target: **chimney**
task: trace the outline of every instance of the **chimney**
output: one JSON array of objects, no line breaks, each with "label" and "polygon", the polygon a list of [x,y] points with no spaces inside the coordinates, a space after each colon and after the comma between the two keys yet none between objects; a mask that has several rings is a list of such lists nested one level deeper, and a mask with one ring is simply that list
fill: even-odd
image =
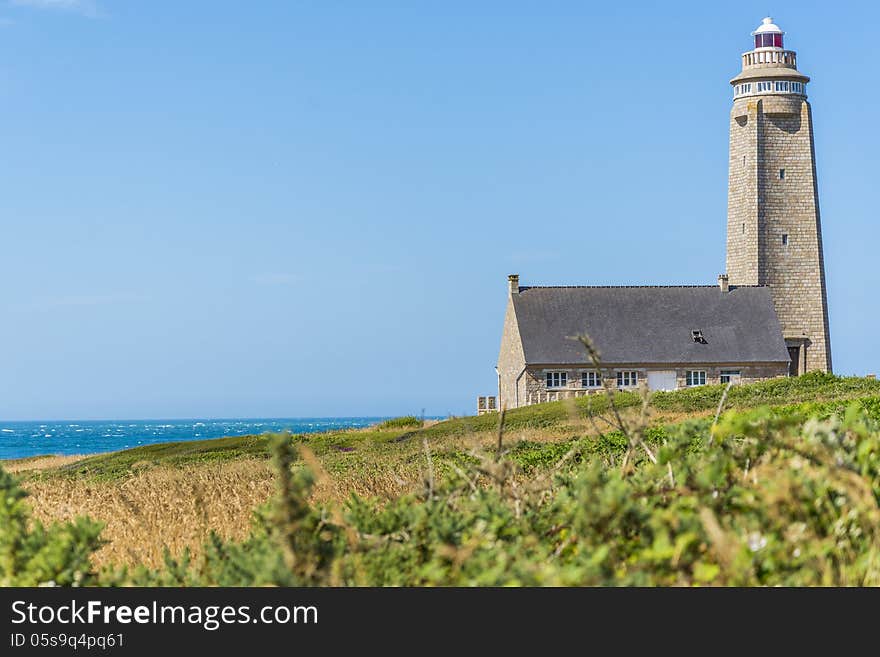
[{"label": "chimney", "polygon": [[509,295],[519,294],[519,274],[512,274],[508,276],[509,288]]},{"label": "chimney", "polygon": [[725,293],[729,292],[729,276],[726,274],[722,274],[718,276],[718,281],[719,287],[722,293]]}]

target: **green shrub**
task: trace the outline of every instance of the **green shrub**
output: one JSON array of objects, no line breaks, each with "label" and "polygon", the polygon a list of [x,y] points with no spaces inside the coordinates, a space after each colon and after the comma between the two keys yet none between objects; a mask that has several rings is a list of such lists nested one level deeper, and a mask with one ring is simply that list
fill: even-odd
[{"label": "green shrub", "polygon": [[413,415],[409,415],[386,420],[380,423],[377,428],[381,429],[418,428],[424,424],[421,419]]},{"label": "green shrub", "polygon": [[0,586],[43,586],[47,585],[78,586],[90,584],[96,580],[90,565],[90,556],[101,544],[99,537],[102,526],[83,517],[71,523],[55,523],[48,527],[30,519],[29,510],[25,502],[26,494],[11,475],[0,468]]},{"label": "green shrub", "polygon": [[[809,400],[824,399],[828,400],[858,396],[880,395],[880,381],[861,377],[843,377],[819,371],[814,371],[795,377],[783,377],[751,384],[731,386],[726,402],[726,408],[751,408],[763,405],[786,404]],[[726,385],[712,385],[684,389],[671,392],[654,392],[651,397],[651,405],[657,409],[684,412],[712,410],[718,406],[725,389]]]}]

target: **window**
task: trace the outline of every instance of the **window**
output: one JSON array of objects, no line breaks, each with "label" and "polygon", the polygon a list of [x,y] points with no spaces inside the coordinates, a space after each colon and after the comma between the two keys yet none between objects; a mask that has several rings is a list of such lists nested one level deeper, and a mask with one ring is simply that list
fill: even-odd
[{"label": "window", "polygon": [[745,232],[745,223],[743,223],[742,225],[742,229],[741,231],[743,235]]},{"label": "window", "polygon": [[591,372],[583,372],[582,374],[581,383],[583,388],[593,388],[602,387],[602,382],[601,375],[597,372]]},{"label": "window", "polygon": [[784,180],[785,178],[785,169],[783,168],[781,169],[779,169],[779,178],[780,180]]},{"label": "window", "polygon": [[686,385],[690,387],[706,385],[706,371],[687,371],[686,376]]},{"label": "window", "polygon": [[617,387],[634,387],[638,385],[638,371],[617,371]]},{"label": "window", "polygon": [[770,47],[779,48],[783,48],[783,35],[780,33],[763,33],[755,35],[755,48]]},{"label": "window", "polygon": [[788,244],[788,236],[787,234],[783,234],[782,237],[782,244],[783,246],[787,246]]},{"label": "window", "polygon": [[737,383],[741,380],[741,370],[721,370],[720,375],[720,383],[725,384],[732,383],[730,382]]},{"label": "window", "polygon": [[567,372],[546,372],[546,388],[563,388],[567,386]]},{"label": "window", "polygon": [[780,92],[789,92],[789,81],[776,81],[775,84],[775,91]]},{"label": "window", "polygon": [[757,82],[757,90],[760,94],[760,92],[768,92],[772,90],[772,83],[768,81],[769,82]]}]

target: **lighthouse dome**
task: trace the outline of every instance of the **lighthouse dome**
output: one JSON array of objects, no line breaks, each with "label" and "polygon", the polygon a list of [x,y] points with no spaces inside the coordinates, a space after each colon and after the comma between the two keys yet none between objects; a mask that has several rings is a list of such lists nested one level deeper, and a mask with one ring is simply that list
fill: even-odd
[{"label": "lighthouse dome", "polygon": [[765,17],[762,22],[762,24],[751,34],[754,35],[766,33],[774,33],[785,34],[777,25],[773,23],[773,19],[770,17]]}]

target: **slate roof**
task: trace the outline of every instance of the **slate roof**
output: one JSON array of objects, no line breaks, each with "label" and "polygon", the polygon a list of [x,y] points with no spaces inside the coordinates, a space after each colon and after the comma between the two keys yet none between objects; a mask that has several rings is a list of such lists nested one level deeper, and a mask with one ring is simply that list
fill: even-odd
[{"label": "slate roof", "polygon": [[[589,333],[600,352],[603,363],[712,363],[789,362],[789,356],[768,287],[732,287],[726,294],[716,286],[624,286],[620,287],[522,287],[512,298],[527,364],[576,364],[588,361],[583,345],[567,336]],[[701,330],[706,343],[701,345],[693,340],[692,330]]]}]

